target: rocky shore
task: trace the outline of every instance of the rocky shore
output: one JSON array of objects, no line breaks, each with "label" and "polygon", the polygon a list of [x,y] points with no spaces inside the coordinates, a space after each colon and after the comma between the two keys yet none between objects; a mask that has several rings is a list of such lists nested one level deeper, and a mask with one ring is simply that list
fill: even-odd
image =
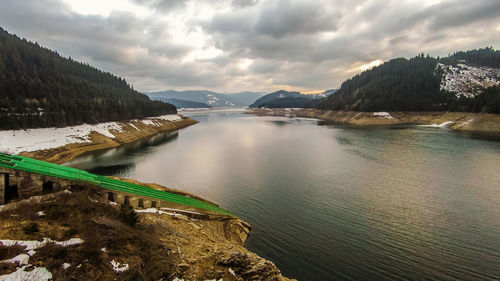
[{"label": "rocky shore", "polygon": [[311,109],[301,109],[279,108],[270,109],[265,108],[251,110],[246,113],[261,116],[275,116],[315,118],[334,123],[340,123],[363,126],[366,125],[381,125],[404,124],[415,124],[445,126],[455,130],[476,132],[493,133],[500,133],[500,115],[495,114],[477,113],[453,112],[364,112],[342,111],[334,111]]},{"label": "rocky shore", "polygon": [[172,131],[186,127],[197,123],[198,121],[178,115],[167,115],[139,120],[139,119],[117,122],[100,123],[93,125],[84,124],[84,125],[60,128],[47,128],[9,131],[0,131],[0,151],[12,154],[19,154],[25,156],[58,164],[70,161],[76,157],[88,152],[117,147],[124,144],[129,143],[164,132]]},{"label": "rocky shore", "polygon": [[[252,227],[240,218],[217,216],[204,211],[180,207],[176,209],[138,209],[139,223],[132,228],[120,219],[120,206],[103,200],[103,196],[96,196],[95,191],[84,190],[79,192],[63,192],[36,197],[0,206],[0,220],[2,228],[0,234],[0,280],[20,280],[26,276],[37,276],[41,280],[65,280],[74,279],[97,280],[218,280],[240,281],[245,280],[264,280],[283,281],[292,280],[282,276],[280,270],[271,262],[247,250],[244,245]],[[0,131],[0,137],[3,141],[1,149],[26,156],[55,163],[67,162],[87,152],[115,147],[163,132],[175,130],[196,124],[196,120],[176,115],[163,117],[60,128],[52,128],[21,131]],[[155,184],[126,180],[139,184],[203,200],[198,196]],[[78,239],[79,244],[61,248],[51,242],[43,245],[42,241],[57,241],[66,239]],[[36,251],[18,245],[41,245]],[[34,231],[26,231],[27,226],[33,227]]]}]

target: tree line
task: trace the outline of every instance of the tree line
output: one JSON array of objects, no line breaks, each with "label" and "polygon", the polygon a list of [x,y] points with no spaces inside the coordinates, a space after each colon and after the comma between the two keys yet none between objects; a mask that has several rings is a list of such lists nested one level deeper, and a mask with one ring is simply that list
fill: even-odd
[{"label": "tree line", "polygon": [[436,67],[438,63],[451,64],[465,63],[480,66],[486,66],[496,68],[500,68],[500,52],[489,47],[481,49],[455,53],[445,58],[435,58],[428,55],[421,54],[410,59],[400,58],[393,59],[379,66],[358,74],[342,83],[340,90],[318,103],[317,108],[331,110],[374,111],[455,111],[500,113],[500,87],[496,86],[486,89],[479,90],[479,94],[472,98],[462,97],[457,97],[454,93],[440,90],[440,85],[444,74],[442,69]]},{"label": "tree line", "polygon": [[12,129],[61,126],[124,120],[176,113],[176,109],[173,105],[159,101],[151,101],[147,96],[136,91],[122,78],[113,75],[86,64],[62,57],[58,53],[11,34],[0,28],[0,129]]}]

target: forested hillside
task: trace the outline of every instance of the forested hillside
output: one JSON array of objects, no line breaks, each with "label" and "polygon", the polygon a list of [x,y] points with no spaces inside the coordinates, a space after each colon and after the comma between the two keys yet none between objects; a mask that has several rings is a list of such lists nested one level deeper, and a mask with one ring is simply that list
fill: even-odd
[{"label": "forested hillside", "polygon": [[259,107],[272,108],[312,108],[316,107],[319,101],[314,99],[302,97],[286,97],[284,98],[276,98],[270,101],[259,104]]},{"label": "forested hillside", "polygon": [[500,65],[500,52],[489,48],[459,52],[445,58],[435,58],[421,54],[411,59],[399,58],[393,59],[379,66],[359,74],[344,82],[338,92],[319,103],[318,108],[334,110],[373,111],[459,111],[500,113],[500,73],[498,69]]},{"label": "forested hillside", "polygon": [[0,129],[12,129],[59,126],[110,121],[114,121],[176,113],[176,109],[173,105],[159,101],[151,101],[147,96],[136,91],[123,79],[97,69],[91,66],[61,56],[56,52],[47,49],[11,34],[0,28]]}]

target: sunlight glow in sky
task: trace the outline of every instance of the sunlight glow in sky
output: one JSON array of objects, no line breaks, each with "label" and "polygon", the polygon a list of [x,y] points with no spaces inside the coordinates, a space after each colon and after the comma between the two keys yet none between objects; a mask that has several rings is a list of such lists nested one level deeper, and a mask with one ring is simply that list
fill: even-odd
[{"label": "sunlight glow in sky", "polygon": [[411,57],[423,52],[435,56],[444,56],[455,51],[500,45],[500,0],[436,0],[418,1],[362,0],[358,1],[336,0],[82,0],[2,0],[0,12],[0,26],[9,32],[39,43],[60,53],[123,77],[140,91],[202,89],[224,92],[257,91],[268,92],[280,89],[317,92],[338,87],[345,79],[395,57]]},{"label": "sunlight glow in sky", "polygon": [[379,59],[375,60],[370,62],[371,63],[365,64],[359,67],[359,70],[364,71],[368,70],[383,63],[383,61]]}]

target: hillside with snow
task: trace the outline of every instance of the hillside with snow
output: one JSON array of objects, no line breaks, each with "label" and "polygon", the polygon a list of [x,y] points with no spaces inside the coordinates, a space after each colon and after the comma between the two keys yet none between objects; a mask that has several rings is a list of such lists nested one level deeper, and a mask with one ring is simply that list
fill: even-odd
[{"label": "hillside with snow", "polygon": [[446,65],[442,63],[438,63],[435,69],[441,69],[444,74],[441,81],[440,88],[442,90],[454,93],[458,98],[462,96],[469,98],[473,98],[479,94],[485,89],[493,86],[500,85],[500,69],[491,67],[467,65],[468,64],[461,63],[454,65]]},{"label": "hillside with snow", "polygon": [[339,90],[318,103],[317,108],[325,110],[336,110],[370,112],[413,111],[440,111],[500,113],[500,52],[490,47],[486,48],[458,52],[443,58],[420,54],[410,59],[402,58],[395,58],[371,69],[358,74],[343,82]]},{"label": "hillside with snow", "polygon": [[140,131],[139,126],[148,125],[154,127],[160,127],[164,121],[171,122],[182,121],[182,116],[175,114],[167,115],[142,119],[136,119],[123,122],[109,122],[94,124],[87,124],[58,128],[54,127],[50,128],[42,128],[19,130],[4,130],[0,131],[0,153],[17,154],[23,152],[27,152],[50,149],[64,146],[73,143],[92,143],[91,134],[95,132],[107,137],[114,139],[119,134],[126,131],[126,127],[133,130]]}]

